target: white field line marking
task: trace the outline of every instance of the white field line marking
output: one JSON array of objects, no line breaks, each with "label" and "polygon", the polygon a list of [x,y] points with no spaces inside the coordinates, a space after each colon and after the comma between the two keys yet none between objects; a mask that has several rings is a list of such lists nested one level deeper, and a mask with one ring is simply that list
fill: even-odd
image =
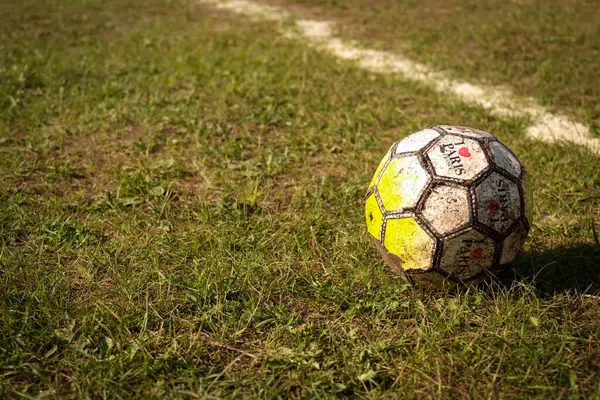
[{"label": "white field line marking", "polygon": [[257,20],[265,20],[294,23],[296,25],[279,24],[278,29],[285,37],[304,39],[310,46],[327,52],[341,59],[354,61],[363,69],[382,74],[402,73],[407,79],[424,83],[438,91],[452,93],[467,102],[478,105],[488,110],[492,115],[501,116],[531,118],[532,124],[525,130],[530,137],[546,142],[569,141],[586,147],[593,152],[600,154],[600,139],[592,138],[589,127],[573,120],[562,114],[553,114],[539,104],[532,98],[519,97],[513,94],[509,89],[502,87],[482,86],[449,78],[445,73],[432,70],[428,67],[393,53],[359,47],[335,37],[333,33],[334,23],[330,21],[302,20],[293,20],[293,15],[279,7],[255,3],[247,0],[197,0],[201,3],[211,4],[217,8],[230,11]]}]

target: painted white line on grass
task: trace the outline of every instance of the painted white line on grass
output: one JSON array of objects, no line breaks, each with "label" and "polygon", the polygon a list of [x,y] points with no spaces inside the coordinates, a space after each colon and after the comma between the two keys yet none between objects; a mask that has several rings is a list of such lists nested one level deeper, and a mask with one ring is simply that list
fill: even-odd
[{"label": "painted white line on grass", "polygon": [[209,3],[220,9],[228,10],[255,20],[285,21],[289,20],[290,24],[280,24],[278,28],[282,35],[292,38],[302,38],[311,46],[329,53],[341,59],[354,61],[363,69],[382,74],[401,73],[408,79],[424,83],[441,92],[453,93],[465,101],[479,105],[488,110],[492,115],[515,117],[529,117],[533,123],[527,128],[527,134],[531,137],[545,142],[568,141],[585,146],[593,152],[600,154],[600,139],[592,138],[589,127],[573,120],[562,114],[555,114],[550,112],[531,98],[517,97],[508,88],[476,85],[468,82],[451,79],[444,73],[432,70],[428,67],[393,53],[359,47],[334,36],[334,23],[327,21],[305,20],[293,20],[293,15],[279,7],[255,3],[247,0],[197,0],[201,3]]}]

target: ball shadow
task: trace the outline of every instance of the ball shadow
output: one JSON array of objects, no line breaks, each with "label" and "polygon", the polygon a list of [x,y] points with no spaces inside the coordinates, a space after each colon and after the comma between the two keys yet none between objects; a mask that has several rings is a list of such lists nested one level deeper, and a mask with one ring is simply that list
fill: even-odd
[{"label": "ball shadow", "polygon": [[[512,280],[519,282],[525,282],[532,283],[541,295],[549,295],[567,291],[594,294],[600,293],[600,246],[593,244],[583,244],[569,247],[562,247],[541,251],[532,251],[523,253],[513,265]],[[506,283],[507,276],[502,281]]]}]

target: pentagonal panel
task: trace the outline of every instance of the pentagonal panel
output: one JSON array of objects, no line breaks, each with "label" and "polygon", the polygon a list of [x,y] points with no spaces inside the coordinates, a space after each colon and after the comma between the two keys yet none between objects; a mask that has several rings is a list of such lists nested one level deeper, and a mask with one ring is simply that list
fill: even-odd
[{"label": "pentagonal panel", "polygon": [[493,135],[487,132],[473,128],[469,127],[459,126],[442,125],[439,127],[448,133],[453,134],[459,134],[470,137],[478,139],[489,138],[493,138]]},{"label": "pentagonal panel", "polygon": [[369,189],[376,184],[377,181],[385,165],[390,158],[391,157],[391,153],[393,146],[392,146],[380,162],[375,172],[369,185]]},{"label": "pentagonal panel", "polygon": [[443,249],[440,267],[445,271],[453,274],[462,279],[467,279],[492,266],[494,255],[494,241],[474,229],[470,229],[456,237],[444,240]]},{"label": "pentagonal panel", "polygon": [[430,268],[434,247],[434,241],[418,224],[413,218],[399,218],[397,219],[388,219],[385,224],[384,236],[383,243],[388,252],[396,256],[400,259],[402,268],[406,270],[411,269],[426,269]]},{"label": "pentagonal panel", "polygon": [[381,230],[383,219],[383,214],[380,209],[379,205],[377,201],[375,193],[371,193],[367,198],[365,204],[365,210],[367,226],[368,232],[377,240],[381,240]]},{"label": "pentagonal panel", "polygon": [[508,228],[520,217],[521,212],[519,191],[516,185],[506,177],[494,172],[479,184],[475,189],[476,203],[477,206],[476,211],[478,221],[500,233],[505,233]]},{"label": "pentagonal panel", "polygon": [[456,283],[449,280],[434,270],[429,272],[421,273],[408,273],[408,279],[418,287],[427,289],[432,290],[439,290],[443,289],[446,290],[456,286]]},{"label": "pentagonal panel", "polygon": [[474,178],[488,166],[488,162],[480,145],[477,141],[470,139],[452,135],[448,135],[441,138],[427,153],[434,167],[436,174],[443,177],[455,178],[464,180],[468,180]]},{"label": "pentagonal panel", "polygon": [[521,169],[521,165],[517,158],[503,144],[497,141],[492,141],[490,145],[494,162],[498,166],[503,169],[511,175],[516,178],[520,177]]},{"label": "pentagonal panel", "polygon": [[407,157],[397,158],[392,159],[383,172],[377,185],[385,210],[390,211],[400,211],[406,208],[415,206],[419,199],[422,191],[429,179],[427,171],[420,164],[417,156],[411,156]]},{"label": "pentagonal panel", "polygon": [[436,185],[429,194],[425,202],[423,209],[422,214],[425,219],[434,229],[438,233],[443,235],[451,232],[463,225],[469,222],[469,196],[466,188],[457,186],[441,185]]},{"label": "pentagonal panel", "polygon": [[401,140],[398,144],[395,150],[395,154],[405,153],[410,152],[415,152],[421,149],[441,135],[437,131],[430,129],[425,129],[412,134]]},{"label": "pentagonal panel", "polygon": [[501,255],[500,264],[505,264],[513,262],[521,250],[524,243],[525,243],[528,233],[524,226],[521,223],[517,229],[504,240],[502,247],[502,251]]}]

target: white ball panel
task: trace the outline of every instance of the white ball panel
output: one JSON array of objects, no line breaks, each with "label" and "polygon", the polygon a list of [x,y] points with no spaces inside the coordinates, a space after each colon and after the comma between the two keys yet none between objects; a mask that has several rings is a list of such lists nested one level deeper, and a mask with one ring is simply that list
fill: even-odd
[{"label": "white ball panel", "polygon": [[520,225],[503,243],[500,264],[505,264],[513,262],[516,258],[525,242],[528,233],[524,226]]},{"label": "white ball panel", "polygon": [[478,142],[474,140],[452,135],[441,137],[438,143],[429,150],[427,154],[433,165],[437,175],[444,177],[466,180],[474,178],[488,166],[488,162],[482,148]]},{"label": "white ball panel", "polygon": [[459,134],[465,136],[471,137],[476,139],[493,138],[493,135],[487,132],[473,128],[469,127],[459,126],[441,125],[440,128],[447,132],[451,134]]},{"label": "white ball panel", "polygon": [[520,196],[516,184],[498,173],[494,172],[476,187],[475,191],[477,208],[477,219],[483,224],[491,228],[500,233],[504,233],[521,215],[520,204]]},{"label": "white ball panel", "polygon": [[509,173],[516,178],[520,177],[521,169],[521,165],[517,158],[501,143],[496,141],[490,142],[490,146],[495,164]]},{"label": "white ball panel", "polygon": [[430,129],[424,129],[408,136],[400,141],[397,146],[395,150],[395,154],[398,154],[417,151],[421,149],[435,139],[441,135],[437,131]]},{"label": "white ball panel", "polygon": [[492,266],[494,255],[494,241],[473,229],[469,229],[468,231],[454,238],[448,239],[444,241],[442,258],[439,266],[445,271],[453,274],[462,279],[467,279]]},{"label": "white ball panel", "polygon": [[437,185],[431,191],[425,202],[422,213],[425,220],[434,228],[437,233],[444,235],[469,222],[469,197],[467,189],[462,187],[443,185]]}]

